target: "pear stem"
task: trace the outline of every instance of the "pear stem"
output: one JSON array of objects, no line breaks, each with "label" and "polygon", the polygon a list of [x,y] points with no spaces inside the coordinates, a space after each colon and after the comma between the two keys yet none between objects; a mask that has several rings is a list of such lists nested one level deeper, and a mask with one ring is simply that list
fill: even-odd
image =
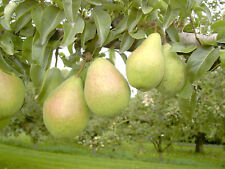
[{"label": "pear stem", "polygon": [[80,74],[84,68],[87,61],[85,57],[85,59],[83,61],[81,66],[79,70],[75,76],[78,77],[80,76]]},{"label": "pear stem", "polygon": [[91,54],[92,53],[89,52],[85,53],[85,57],[79,70],[75,76],[78,77],[80,76],[80,74],[84,68],[86,63],[88,62],[86,61],[90,61],[92,58]]},{"label": "pear stem", "polygon": [[155,23],[154,27],[155,25],[155,31],[154,29],[155,33],[158,33],[158,23],[156,21]]}]

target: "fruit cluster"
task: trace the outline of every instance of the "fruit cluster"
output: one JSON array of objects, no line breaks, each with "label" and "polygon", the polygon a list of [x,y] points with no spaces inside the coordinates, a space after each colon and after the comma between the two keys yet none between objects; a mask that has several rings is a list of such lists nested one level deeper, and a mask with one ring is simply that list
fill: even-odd
[{"label": "fruit cluster", "polygon": [[[130,89],[128,84],[124,77],[120,73],[108,60],[102,58],[98,58],[93,61],[88,69],[84,89],[81,80],[78,76],[72,76],[70,77],[54,90],[50,94],[45,101],[43,107],[43,117],[46,127],[52,135],[58,138],[72,138],[80,133],[85,127],[88,121],[88,108],[95,114],[101,116],[110,117],[115,115],[126,107],[130,99]],[[127,60],[126,67],[127,75],[129,83],[135,88],[145,90],[149,90],[155,87],[163,93],[170,95],[173,95],[183,88],[185,81],[185,67],[184,63],[175,52],[170,52],[171,45],[165,44],[162,48],[160,35],[157,33],[153,33],[131,54]],[[0,72],[0,128],[1,126],[1,121],[11,117],[15,112],[19,110],[23,103],[24,97],[24,86],[22,82],[19,78]]]}]

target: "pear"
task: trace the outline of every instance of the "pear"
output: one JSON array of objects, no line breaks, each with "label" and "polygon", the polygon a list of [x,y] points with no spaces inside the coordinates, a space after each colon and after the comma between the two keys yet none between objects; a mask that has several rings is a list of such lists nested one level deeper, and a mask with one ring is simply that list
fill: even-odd
[{"label": "pear", "polygon": [[0,70],[0,120],[9,117],[13,116],[22,106],[24,101],[25,93],[25,87],[22,80],[14,75],[11,75],[4,72]]},{"label": "pear", "polygon": [[130,89],[126,80],[114,66],[115,65],[111,64],[108,60],[102,58],[98,58],[92,62],[89,68],[88,68],[85,85],[84,93],[87,104],[90,109],[94,114],[107,117],[116,115],[118,113],[125,108],[128,104],[130,97]]},{"label": "pear", "polygon": [[4,128],[6,126],[8,126],[6,125],[10,122],[11,118],[12,117],[6,117],[8,118],[1,119],[0,122],[0,130]]},{"label": "pear", "polygon": [[79,77],[71,76],[54,90],[53,90],[44,103],[43,110],[43,117],[45,126],[52,135],[57,138],[72,138],[81,133],[86,126],[88,119],[88,109],[84,99],[83,88],[81,79]]},{"label": "pear", "polygon": [[159,84],[163,77],[164,73],[164,57],[162,53],[161,37],[158,33],[154,33],[150,35],[149,35],[147,39],[145,39],[141,45],[128,57],[126,64],[126,71],[128,79],[128,82],[134,87],[138,89],[147,90],[149,90],[155,87]]},{"label": "pear", "polygon": [[184,86],[186,78],[185,71],[185,65],[183,61],[181,59],[176,53],[177,52],[170,52],[171,47],[169,44],[165,44],[163,47],[163,52],[165,59],[165,71],[164,76],[157,89],[163,93],[170,95],[173,95],[180,91]]}]

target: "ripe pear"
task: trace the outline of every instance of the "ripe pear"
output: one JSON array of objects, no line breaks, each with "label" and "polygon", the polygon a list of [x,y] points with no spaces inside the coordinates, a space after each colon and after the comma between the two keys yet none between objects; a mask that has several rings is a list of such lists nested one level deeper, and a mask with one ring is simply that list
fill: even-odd
[{"label": "ripe pear", "polygon": [[163,52],[165,59],[165,71],[164,76],[158,87],[159,91],[161,91],[161,92],[169,95],[173,95],[175,94],[183,88],[185,83],[186,78],[185,71],[185,65],[183,61],[181,59],[176,53],[177,52],[170,52],[171,46],[168,44],[167,44],[163,46]]},{"label": "ripe pear", "polygon": [[12,117],[6,117],[8,118],[1,119],[0,122],[0,131],[2,129],[10,122],[11,118]]},{"label": "ripe pear", "polygon": [[0,120],[9,117],[13,116],[22,106],[24,101],[25,93],[25,87],[22,80],[14,75],[11,75],[4,72],[0,70]]},{"label": "ripe pear", "polygon": [[43,108],[43,117],[45,126],[52,135],[57,138],[72,138],[82,132],[86,125],[88,120],[88,109],[84,99],[83,88],[81,79],[79,77],[71,76],[59,86],[54,90],[52,92],[48,97],[45,102]]},{"label": "ripe pear", "polygon": [[164,73],[164,57],[162,53],[161,37],[158,33],[154,33],[150,35],[149,35],[147,39],[145,39],[141,45],[128,57],[126,64],[126,71],[128,79],[128,82],[134,87],[138,89],[147,90],[149,90],[155,87],[159,84],[163,77]]},{"label": "ripe pear", "polygon": [[122,110],[127,106],[130,98],[130,89],[126,80],[114,66],[115,65],[111,64],[108,60],[101,58],[95,59],[88,69],[86,79],[84,93],[86,102],[91,111],[97,115],[107,117],[115,115]]}]

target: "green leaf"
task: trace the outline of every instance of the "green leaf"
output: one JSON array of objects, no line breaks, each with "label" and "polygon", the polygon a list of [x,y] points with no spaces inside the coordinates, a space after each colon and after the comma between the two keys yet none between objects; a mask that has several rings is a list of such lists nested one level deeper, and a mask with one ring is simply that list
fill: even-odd
[{"label": "green leaf", "polygon": [[126,64],[127,58],[126,54],[124,53],[119,53],[125,64]]},{"label": "green leaf", "polygon": [[187,69],[188,77],[190,81],[191,82],[192,82],[198,79],[204,75],[211,67],[218,58],[219,56],[219,50],[212,47],[205,48],[201,47],[200,47],[192,53],[187,62]]},{"label": "green leaf", "polygon": [[5,60],[1,52],[1,49],[0,51],[0,70],[4,70],[2,71],[9,73],[12,71],[11,67]]},{"label": "green leaf", "polygon": [[217,38],[217,42],[220,43],[225,43],[225,30],[223,31],[218,32]]},{"label": "green leaf", "polygon": [[102,46],[108,35],[110,29],[111,21],[110,15],[106,12],[99,8],[94,8],[93,13],[95,24],[96,26],[99,39],[99,46]]},{"label": "green leaf", "polygon": [[33,37],[28,37],[24,40],[22,48],[23,49],[22,52],[22,56],[27,59],[30,64],[32,61],[31,57],[32,53],[32,45]]},{"label": "green leaf", "polygon": [[41,65],[43,65],[44,62],[42,62],[46,59],[43,59],[49,55],[48,51],[49,52],[47,47],[47,43],[43,45],[42,44],[39,34],[38,35],[37,31],[33,39],[32,48],[32,59],[33,63]]},{"label": "green leaf", "polygon": [[220,50],[219,53],[220,57],[220,61],[223,68],[225,68],[225,50]]},{"label": "green leaf", "polygon": [[10,33],[5,33],[1,36],[0,37],[0,46],[3,50],[5,52],[9,55],[13,55],[14,53],[14,44],[12,39],[12,35],[11,37]]},{"label": "green leaf", "polygon": [[19,35],[22,36],[26,37],[30,37],[34,35],[35,29],[30,21],[26,26],[19,31]]},{"label": "green leaf", "polygon": [[215,32],[223,32],[224,30],[225,24],[225,20],[219,20],[217,21],[211,25],[211,29]]},{"label": "green leaf", "polygon": [[30,77],[35,88],[38,88],[36,89],[40,88],[40,87],[42,83],[44,72],[43,68],[39,65],[37,64],[31,64],[30,71]]},{"label": "green leaf", "polygon": [[150,2],[147,0],[141,0],[141,8],[143,13],[145,14],[149,14],[153,9],[153,7],[148,4]]},{"label": "green leaf", "polygon": [[180,11],[180,9],[172,9],[168,8],[168,10],[164,18],[163,27],[164,30],[166,30],[173,22],[179,15]]},{"label": "green leaf", "polygon": [[127,24],[128,28],[128,32],[134,31],[133,30],[139,22],[142,16],[142,12],[134,8],[133,8],[128,17],[129,17],[128,20],[128,26]]},{"label": "green leaf", "polygon": [[108,52],[109,50],[109,61],[114,65],[115,65],[116,53],[115,49],[109,48]]},{"label": "green leaf", "polygon": [[45,8],[38,7],[32,10],[32,18],[40,35],[41,44],[43,45],[46,43],[48,36],[60,23],[64,17],[64,15],[63,11],[55,7],[50,6]]},{"label": "green leaf", "polygon": [[135,39],[133,39],[127,32],[125,33],[124,33],[120,46],[120,53],[122,53],[128,50],[132,45]]},{"label": "green leaf", "polygon": [[136,32],[137,33],[131,32],[129,33],[132,38],[137,39],[144,39],[146,35],[145,31],[140,29]]},{"label": "green leaf", "polygon": [[75,39],[75,35],[78,33],[82,33],[84,29],[84,21],[81,17],[77,17],[77,19],[75,23],[71,23],[65,22],[63,25],[64,33],[64,37],[62,42],[62,46],[67,46],[71,44]]},{"label": "green leaf", "polygon": [[77,16],[77,14],[81,4],[81,0],[62,0],[63,2],[64,10],[66,17],[68,21],[68,22],[75,23]]},{"label": "green leaf", "polygon": [[43,104],[45,100],[53,90],[57,87],[64,81],[64,77],[60,70],[57,68],[53,68],[47,71],[46,72],[44,76],[43,82],[41,87],[39,95],[37,99],[39,103]]},{"label": "green leaf", "polygon": [[8,4],[7,5],[4,9],[4,20],[6,25],[9,31],[10,30],[11,30],[10,24],[11,20],[11,17],[15,10],[18,4],[16,2],[12,2]]},{"label": "green leaf", "polygon": [[179,42],[179,37],[177,29],[172,25],[170,27],[166,29],[166,31],[169,37],[172,42]]},{"label": "green leaf", "polygon": [[197,48],[197,45],[186,45],[179,42],[176,42],[172,44],[172,48],[169,50],[172,52],[189,53],[193,51]]},{"label": "green leaf", "polygon": [[96,29],[95,24],[93,24],[89,22],[88,21],[85,25],[84,32],[82,33],[81,40],[81,44],[83,49],[85,49],[85,42],[86,42],[94,38],[96,34]]},{"label": "green leaf", "polygon": [[26,14],[30,11],[31,11],[32,8],[36,5],[37,5],[37,2],[33,0],[28,0],[24,1],[25,2],[19,4],[15,11],[16,17],[15,15],[17,21],[20,17],[21,17]]},{"label": "green leaf", "polygon": [[15,31],[15,33],[17,33],[29,23],[31,19],[31,15],[32,14],[28,13],[26,14],[21,17],[15,22],[13,23],[13,27]]},{"label": "green leaf", "polygon": [[101,0],[85,0],[87,3],[98,6],[102,5],[102,4]]},{"label": "green leaf", "polygon": [[112,31],[116,32],[115,33],[115,35],[119,34],[125,31],[126,29],[127,31],[127,27],[128,17],[126,16],[124,17],[123,18],[119,23]]}]

